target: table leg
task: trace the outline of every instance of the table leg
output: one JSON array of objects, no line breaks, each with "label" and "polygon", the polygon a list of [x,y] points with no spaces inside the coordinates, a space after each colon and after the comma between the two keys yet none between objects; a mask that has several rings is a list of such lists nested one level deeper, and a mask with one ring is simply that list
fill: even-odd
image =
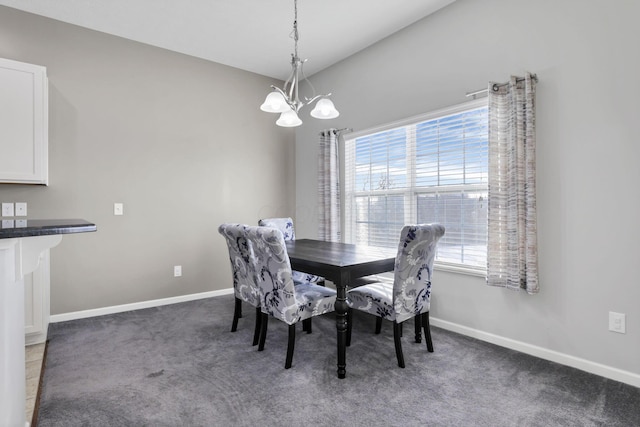
[{"label": "table leg", "polygon": [[347,326],[347,311],[348,307],[346,301],[346,289],[349,282],[350,276],[348,273],[341,274],[340,282],[335,284],[337,293],[335,307],[336,315],[337,337],[337,347],[338,355],[337,368],[338,378],[343,379],[346,375],[346,348]]}]

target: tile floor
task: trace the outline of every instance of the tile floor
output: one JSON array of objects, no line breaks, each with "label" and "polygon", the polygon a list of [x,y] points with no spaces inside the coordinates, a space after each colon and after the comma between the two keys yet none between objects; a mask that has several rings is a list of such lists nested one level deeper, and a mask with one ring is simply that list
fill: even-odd
[{"label": "tile floor", "polygon": [[43,360],[46,343],[25,346],[26,382],[26,393],[27,397],[26,404],[26,420],[30,423],[32,422],[35,405],[36,404]]}]

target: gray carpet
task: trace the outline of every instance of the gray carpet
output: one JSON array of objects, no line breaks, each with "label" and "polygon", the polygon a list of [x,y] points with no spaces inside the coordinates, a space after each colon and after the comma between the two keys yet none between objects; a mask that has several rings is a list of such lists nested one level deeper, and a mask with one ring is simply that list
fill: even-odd
[{"label": "gray carpet", "polygon": [[406,327],[403,341],[406,369],[397,368],[390,322],[384,322],[381,335],[373,335],[374,319],[355,312],[352,345],[347,351],[347,379],[336,378],[335,324],[333,314],[314,319],[312,335],[306,335],[298,325],[293,367],[284,371],[287,330],[284,323],[271,319],[264,353],[251,346],[255,311],[247,305],[236,333],[229,333],[233,309],[233,296],[214,298],[87,319],[52,324],[38,419],[41,426],[337,426],[640,426],[640,389],[433,327],[434,353],[427,353],[425,344],[413,344],[411,327]]}]

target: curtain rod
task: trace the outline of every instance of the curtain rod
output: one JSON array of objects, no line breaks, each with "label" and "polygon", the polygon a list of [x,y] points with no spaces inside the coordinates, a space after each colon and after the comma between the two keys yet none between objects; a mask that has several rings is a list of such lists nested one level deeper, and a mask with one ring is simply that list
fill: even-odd
[{"label": "curtain rod", "polygon": [[[482,89],[466,93],[465,96],[468,97],[472,97],[476,100],[476,96],[481,95],[487,94],[488,92],[488,88],[483,88],[485,89]],[[505,86],[509,84],[508,82],[504,83],[500,83],[502,84],[495,83],[493,84],[492,88],[495,92],[499,87]],[[539,82],[536,74],[532,74],[532,78],[535,82]],[[518,77],[517,79],[516,77],[516,82],[520,82],[525,80],[525,78],[523,77]]]},{"label": "curtain rod", "polygon": [[336,133],[336,134],[344,132],[351,132],[354,130],[351,128],[342,128],[340,129],[329,129],[319,132],[320,137],[321,136],[327,131],[332,131]]}]

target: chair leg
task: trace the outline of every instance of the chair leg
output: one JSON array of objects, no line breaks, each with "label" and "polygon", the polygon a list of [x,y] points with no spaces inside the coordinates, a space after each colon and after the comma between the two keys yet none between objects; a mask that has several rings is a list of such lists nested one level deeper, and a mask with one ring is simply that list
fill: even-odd
[{"label": "chair leg", "polygon": [[311,334],[312,332],[312,318],[309,318],[302,321],[303,325],[303,331],[307,332],[307,334]]},{"label": "chair leg", "polygon": [[268,322],[268,315],[264,313],[260,312],[261,319],[259,344],[258,349],[258,351],[263,351],[264,349],[266,338]]},{"label": "chair leg", "polygon": [[241,308],[242,300],[236,297],[235,300],[234,312],[232,325],[231,332],[236,332],[238,323],[238,320],[241,316]]},{"label": "chair leg", "polygon": [[422,315],[418,314],[420,315],[418,315],[414,317],[415,332],[415,342],[417,343],[421,343],[422,337],[421,338],[422,330],[421,322],[422,320]]},{"label": "chair leg", "polygon": [[295,324],[289,325],[288,340],[287,352],[285,365],[285,369],[291,368],[294,349],[295,343]]},{"label": "chair leg", "polygon": [[431,336],[430,329],[429,316],[429,312],[426,312],[422,314],[422,325],[424,330],[428,352],[434,352],[434,349]]},{"label": "chair leg", "polygon": [[382,321],[382,317],[376,317],[376,323],[375,334],[380,334],[381,330]]},{"label": "chair leg", "polygon": [[393,322],[394,332],[394,337],[395,347],[398,365],[401,368],[405,368],[405,366],[402,349],[401,338],[401,325],[395,321]]},{"label": "chair leg", "polygon": [[252,345],[254,346],[258,344],[259,342],[260,335],[261,329],[261,321],[262,317],[261,314],[261,309],[258,307],[256,307],[256,316],[255,325],[254,336]]},{"label": "chair leg", "polygon": [[350,346],[351,341],[352,325],[353,314],[353,310],[352,308],[348,308],[347,313],[347,328],[346,347]]}]

